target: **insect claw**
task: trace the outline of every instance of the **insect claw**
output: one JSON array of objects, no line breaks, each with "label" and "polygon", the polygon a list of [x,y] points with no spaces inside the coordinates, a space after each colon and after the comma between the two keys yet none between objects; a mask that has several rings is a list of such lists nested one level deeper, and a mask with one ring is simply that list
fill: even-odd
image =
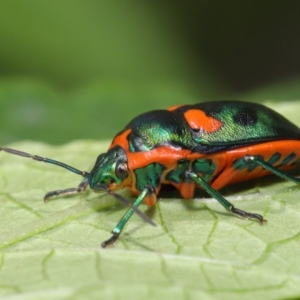
[{"label": "insect claw", "polygon": [[101,246],[103,247],[101,248],[106,248],[108,246],[112,246],[114,243],[115,245],[115,243],[119,237],[119,234],[115,233],[113,233],[113,235],[107,240],[103,242],[102,242]]},{"label": "insect claw", "polygon": [[261,224],[259,225],[263,225],[263,224],[268,222],[266,219],[262,219],[259,223]]}]

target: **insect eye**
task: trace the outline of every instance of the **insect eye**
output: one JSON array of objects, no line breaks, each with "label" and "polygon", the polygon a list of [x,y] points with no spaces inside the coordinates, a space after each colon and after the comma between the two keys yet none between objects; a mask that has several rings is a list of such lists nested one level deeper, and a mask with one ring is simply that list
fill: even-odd
[{"label": "insect eye", "polygon": [[124,180],[128,175],[127,166],[125,163],[120,163],[118,164],[117,165],[115,171],[116,175],[120,180]]}]

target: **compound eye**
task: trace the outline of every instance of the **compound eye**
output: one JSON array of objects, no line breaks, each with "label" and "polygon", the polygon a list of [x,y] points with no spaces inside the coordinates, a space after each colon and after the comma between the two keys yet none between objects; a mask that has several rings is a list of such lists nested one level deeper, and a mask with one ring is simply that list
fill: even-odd
[{"label": "compound eye", "polygon": [[127,166],[125,163],[120,163],[116,165],[115,173],[118,178],[123,181],[128,175]]}]

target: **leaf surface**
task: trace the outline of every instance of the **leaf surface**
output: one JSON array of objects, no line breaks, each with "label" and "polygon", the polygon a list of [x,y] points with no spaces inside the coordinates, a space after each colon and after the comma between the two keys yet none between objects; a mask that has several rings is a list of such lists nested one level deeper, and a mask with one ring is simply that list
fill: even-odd
[{"label": "leaf surface", "polygon": [[[238,208],[262,214],[269,222],[262,226],[253,221],[239,219],[230,215],[214,200],[201,193],[190,201],[181,200],[174,192],[168,190],[164,192],[156,206],[148,212],[158,226],[154,227],[147,225],[135,214],[128,223],[118,243],[112,248],[100,249],[101,242],[110,236],[110,232],[127,209],[110,196],[88,192],[82,195],[65,198],[56,198],[45,204],[42,200],[45,193],[52,190],[77,186],[81,178],[61,168],[1,152],[0,159],[1,170],[0,217],[0,296],[4,299],[71,299],[93,298],[98,299],[117,299],[121,298],[134,299],[164,299],[171,296],[175,299],[272,299],[300,296],[300,267],[299,260],[300,238],[300,192],[299,187],[293,183],[280,180],[272,176],[234,187],[228,187],[221,193]],[[82,170],[90,171],[98,154],[106,151],[109,142],[75,141],[62,146],[54,147],[34,142],[20,142],[9,146],[31,153],[51,158],[64,162]],[[266,103],[300,125],[299,116],[300,104],[295,102],[282,104]],[[133,200],[129,192],[121,191],[126,198]],[[140,209],[147,210],[143,204]]]}]

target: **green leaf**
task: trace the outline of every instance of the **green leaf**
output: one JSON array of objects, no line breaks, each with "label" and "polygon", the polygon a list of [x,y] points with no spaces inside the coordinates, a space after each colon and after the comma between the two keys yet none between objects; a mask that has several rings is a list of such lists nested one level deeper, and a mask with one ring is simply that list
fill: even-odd
[{"label": "green leaf", "polygon": [[[114,299],[122,298],[131,299],[166,299],[171,296],[175,299],[276,299],[300,296],[300,267],[299,262],[300,234],[300,188],[293,183],[280,180],[272,176],[234,187],[228,187],[222,192],[235,206],[244,210],[263,214],[269,222],[262,226],[253,221],[239,219],[230,215],[214,200],[201,193],[190,201],[182,200],[168,190],[164,192],[156,206],[148,212],[158,226],[153,227],[143,222],[138,216],[134,215],[124,230],[118,243],[113,247],[105,249],[100,248],[101,242],[109,237],[112,229],[127,209],[110,196],[88,192],[83,195],[65,198],[58,197],[45,204],[42,199],[45,193],[52,190],[77,186],[82,178],[59,167],[19,157],[2,152],[0,156],[1,175],[0,212],[0,297],[23,299]],[[98,154],[106,151],[109,143],[89,141],[75,141],[64,146],[54,147],[34,142],[14,143],[11,147],[64,162],[82,170],[90,171]],[[267,103],[300,125],[299,116],[300,104],[296,102],[275,105]],[[122,191],[123,196],[133,200],[129,192]],[[147,210],[143,204],[140,209]]]}]

